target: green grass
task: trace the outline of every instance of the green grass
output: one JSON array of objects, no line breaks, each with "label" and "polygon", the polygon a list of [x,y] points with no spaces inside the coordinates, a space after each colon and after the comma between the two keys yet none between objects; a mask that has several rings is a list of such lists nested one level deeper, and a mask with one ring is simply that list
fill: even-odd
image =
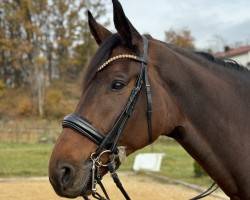
[{"label": "green grass", "polygon": [[53,146],[52,144],[33,144],[23,143],[19,144],[15,143],[0,143],[0,178],[6,177],[27,176],[43,176],[47,175],[49,158],[52,150]]},{"label": "green grass", "polygon": [[[24,143],[19,144],[17,143],[6,143],[0,142],[0,177],[27,176],[46,176],[48,173],[48,166],[50,155],[54,144],[44,144],[36,143],[32,144]],[[193,165],[193,160],[185,151],[181,146],[172,141],[161,139],[153,145],[153,152],[165,153],[165,156],[162,161],[161,170],[158,174],[171,178],[176,179],[203,186],[208,186],[212,182],[209,177],[199,178],[194,178]],[[149,146],[144,148],[129,156],[121,166],[119,170],[124,171],[131,171],[136,154],[146,152],[151,152],[151,147]]]},{"label": "green grass", "polygon": [[[159,141],[153,144],[153,152],[156,153],[164,153],[165,155],[162,161],[161,167],[161,171],[156,173],[173,179],[176,179],[195,184],[203,186],[207,186],[211,184],[213,182],[210,177],[206,177],[196,178],[194,174],[194,167],[193,169],[194,160],[180,145],[173,141],[166,140],[164,139],[160,139]],[[137,151],[126,158],[125,162],[121,165],[120,170],[132,170],[133,163],[136,155],[139,153],[151,152],[151,146],[148,146],[138,151]]]}]

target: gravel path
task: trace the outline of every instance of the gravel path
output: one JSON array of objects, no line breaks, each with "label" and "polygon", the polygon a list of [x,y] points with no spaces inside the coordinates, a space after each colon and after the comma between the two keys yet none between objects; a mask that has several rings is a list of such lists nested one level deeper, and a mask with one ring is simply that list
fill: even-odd
[{"label": "gravel path", "polygon": [[[199,194],[196,191],[177,185],[170,184],[155,180],[147,176],[136,176],[133,174],[123,174],[122,172],[119,176],[125,188],[130,196],[132,200],[187,200]],[[28,178],[24,179],[0,179],[0,200],[60,200],[67,199],[58,197],[54,192],[47,178]],[[108,175],[104,178],[103,182],[112,200],[120,200],[124,199]],[[229,199],[225,198],[207,197],[206,200]],[[226,196],[220,193],[220,196],[224,197]],[[76,199],[82,199],[81,197]]]}]

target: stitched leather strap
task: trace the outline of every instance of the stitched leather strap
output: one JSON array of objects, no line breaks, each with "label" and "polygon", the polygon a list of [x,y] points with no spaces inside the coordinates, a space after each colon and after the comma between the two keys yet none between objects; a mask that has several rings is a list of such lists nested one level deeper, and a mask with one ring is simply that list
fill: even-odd
[{"label": "stitched leather strap", "polygon": [[85,136],[98,145],[100,145],[104,139],[105,136],[104,136],[96,129],[92,126],[90,124],[87,120],[80,116],[75,114],[69,114],[63,119],[62,123],[62,127],[65,128],[70,128],[75,130],[81,134],[81,135]]},{"label": "stitched leather strap", "polygon": [[[145,85],[147,100],[147,121],[148,125],[149,143],[151,144],[153,140],[152,135],[152,98],[151,93],[150,84],[148,76],[148,73],[147,60],[146,61],[146,63],[142,63],[142,66],[143,64],[145,69],[144,73],[144,77]],[[146,58],[147,59],[148,49],[148,41],[145,36],[143,36],[144,50],[144,54],[143,56],[145,60]]]}]

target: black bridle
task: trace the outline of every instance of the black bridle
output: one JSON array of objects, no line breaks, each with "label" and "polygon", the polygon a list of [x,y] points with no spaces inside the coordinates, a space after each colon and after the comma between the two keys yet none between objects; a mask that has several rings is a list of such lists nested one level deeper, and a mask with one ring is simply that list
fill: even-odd
[{"label": "black bridle", "polygon": [[[106,65],[115,60],[124,58],[128,58],[141,63],[141,70],[138,76],[134,87],[128,99],[128,101],[124,109],[120,115],[117,119],[112,129],[105,135],[92,126],[90,122],[83,117],[79,115],[75,114],[71,114],[65,117],[62,123],[63,128],[70,128],[75,130],[92,141],[98,145],[98,147],[95,152],[91,155],[91,159],[93,163],[92,172],[92,196],[98,199],[105,199],[96,192],[95,184],[96,186],[97,182],[101,187],[107,199],[109,198],[101,182],[101,176],[99,170],[100,166],[107,166],[110,172],[113,179],[117,186],[121,191],[126,199],[129,200],[130,198],[122,186],[116,173],[116,169],[118,168],[120,164],[118,143],[122,134],[126,124],[129,118],[132,114],[136,104],[139,95],[141,90],[144,82],[145,86],[147,99],[147,115],[148,125],[149,143],[152,143],[152,101],[150,87],[147,70],[148,41],[146,37],[142,35],[143,41],[144,51],[142,57],[139,57],[131,55],[123,54],[110,59],[103,64],[98,70],[102,70]],[[104,165],[101,163],[100,158],[103,153],[109,153],[112,157],[111,161]],[[83,198],[88,199],[88,197],[86,196]]]}]

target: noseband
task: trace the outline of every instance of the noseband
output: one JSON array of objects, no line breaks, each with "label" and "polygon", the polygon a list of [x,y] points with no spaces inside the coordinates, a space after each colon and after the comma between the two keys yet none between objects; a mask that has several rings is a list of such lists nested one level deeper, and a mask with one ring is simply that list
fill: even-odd
[{"label": "noseband", "polygon": [[[119,166],[121,162],[119,153],[122,151],[117,146],[126,124],[129,118],[132,114],[135,106],[143,84],[144,82],[145,86],[147,99],[147,117],[148,125],[149,143],[152,143],[152,101],[150,87],[147,70],[148,41],[146,37],[142,35],[144,47],[144,51],[142,57],[139,57],[132,55],[123,54],[109,59],[104,64],[99,67],[98,71],[100,71],[106,67],[110,63],[116,60],[121,59],[131,59],[137,62],[141,62],[141,69],[140,73],[137,77],[135,85],[129,97],[126,105],[124,109],[120,115],[117,119],[112,129],[105,135],[92,126],[90,122],[83,117],[76,114],[71,114],[65,117],[62,123],[63,128],[69,128],[75,130],[82,135],[86,137],[98,145],[98,147],[95,152],[91,155],[91,159],[93,163],[92,172],[92,196],[98,199],[105,199],[96,192],[96,186],[97,182],[101,187],[107,199],[109,198],[101,182],[101,176],[99,170],[100,167],[105,166],[101,163],[100,158],[103,153],[109,153],[112,157],[111,161],[106,165],[108,168],[114,181],[123,194],[126,199],[129,200],[130,199],[126,192],[123,188],[115,171]],[[85,200],[89,197],[84,196]]]}]

